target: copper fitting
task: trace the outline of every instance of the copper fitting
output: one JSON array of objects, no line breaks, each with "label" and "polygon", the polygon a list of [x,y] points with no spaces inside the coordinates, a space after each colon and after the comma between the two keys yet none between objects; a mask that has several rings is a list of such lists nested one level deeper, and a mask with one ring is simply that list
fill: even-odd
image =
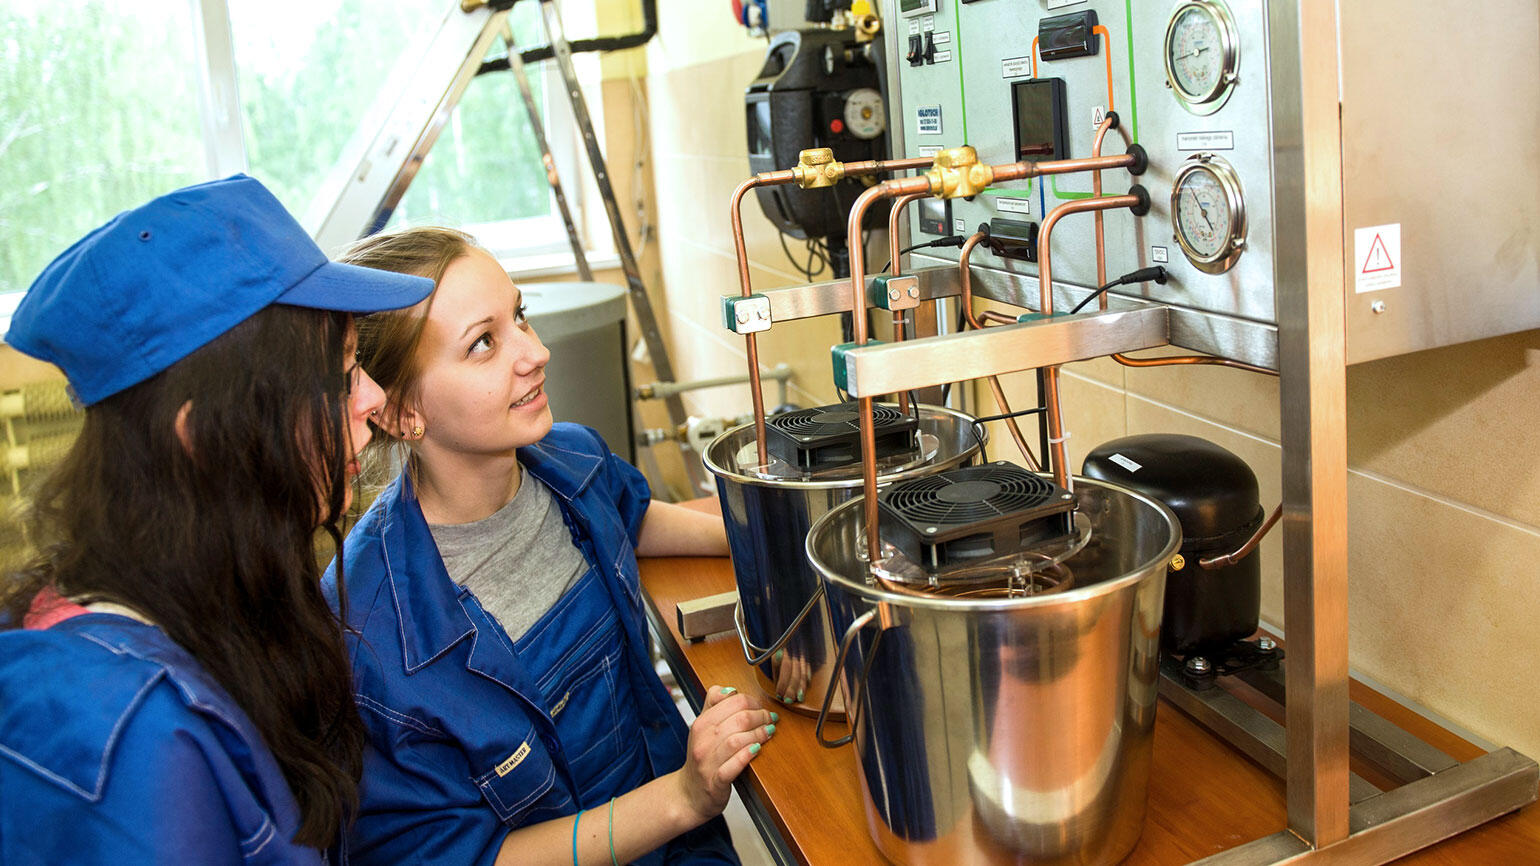
[{"label": "copper fitting", "polygon": [[980,163],[973,147],[965,145],[940,151],[934,157],[932,169],[924,175],[929,181],[929,193],[941,198],[969,198],[982,192],[993,182],[995,175],[992,166]]},{"label": "copper fitting", "polygon": [[795,180],[802,189],[811,189],[831,187],[844,176],[844,164],[836,161],[831,148],[813,148],[800,151],[798,165],[790,169]]}]

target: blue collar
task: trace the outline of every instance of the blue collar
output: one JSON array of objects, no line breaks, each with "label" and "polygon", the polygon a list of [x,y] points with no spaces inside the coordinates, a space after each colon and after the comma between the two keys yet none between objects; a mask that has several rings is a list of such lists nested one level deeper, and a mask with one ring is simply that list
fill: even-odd
[{"label": "blue collar", "polygon": [[[411,673],[430,663],[458,642],[477,633],[475,622],[463,604],[464,591],[448,576],[406,471],[402,471],[380,496],[370,511],[378,511],[379,533],[387,579],[397,612],[406,672]],[[570,522],[586,523],[580,509],[571,506],[601,470],[603,458],[544,442],[518,449],[518,460],[528,474],[546,485],[556,494]]]}]

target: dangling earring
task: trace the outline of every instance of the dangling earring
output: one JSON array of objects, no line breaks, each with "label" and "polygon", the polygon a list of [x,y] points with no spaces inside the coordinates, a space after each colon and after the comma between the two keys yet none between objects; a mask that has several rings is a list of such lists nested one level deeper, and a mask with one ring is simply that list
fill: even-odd
[{"label": "dangling earring", "polygon": [[424,433],[424,427],[421,425],[417,425],[412,429],[411,437],[415,439],[421,439]]}]

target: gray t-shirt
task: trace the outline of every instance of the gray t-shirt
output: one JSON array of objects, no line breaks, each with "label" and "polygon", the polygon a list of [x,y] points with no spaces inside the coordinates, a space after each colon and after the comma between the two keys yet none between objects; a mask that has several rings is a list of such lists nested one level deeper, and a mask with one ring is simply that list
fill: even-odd
[{"label": "gray t-shirt", "polygon": [[511,501],[491,516],[468,524],[428,525],[451,579],[473,591],[485,609],[498,620],[511,639],[517,641],[586,572],[588,565],[571,537],[554,496],[545,484],[524,471],[520,487]]}]

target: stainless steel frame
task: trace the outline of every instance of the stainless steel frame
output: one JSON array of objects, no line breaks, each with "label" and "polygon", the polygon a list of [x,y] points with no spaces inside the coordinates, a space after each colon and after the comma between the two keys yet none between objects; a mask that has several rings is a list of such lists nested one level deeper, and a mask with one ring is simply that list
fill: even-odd
[{"label": "stainless steel frame", "polygon": [[[1270,0],[1264,3],[1267,63],[1251,64],[1266,95],[1271,189],[1252,196],[1254,217],[1271,237],[1266,260],[1276,308],[1276,326],[1219,307],[1169,308],[1169,342],[1280,371],[1285,618],[1290,652],[1280,681],[1259,680],[1265,693],[1286,692],[1282,727],[1223,691],[1196,695],[1164,682],[1162,691],[1193,716],[1285,779],[1288,830],[1207,858],[1205,864],[1384,863],[1535,801],[1540,772],[1533,760],[1504,748],[1460,764],[1358,707],[1348,700],[1346,371],[1349,362],[1343,116],[1339,53],[1339,4],[1314,0]],[[858,395],[894,387],[933,382],[930,365],[947,365],[940,378],[1042,363],[1085,344],[1073,339],[1029,348],[1027,325],[956,337],[858,349],[848,353]],[[971,270],[978,293],[1037,309],[1034,280],[1008,261]],[[822,287],[809,287],[799,298],[772,299],[773,315],[793,318],[838,302],[822,297]],[[1399,785],[1382,793],[1349,771],[1350,748],[1375,765]],[[954,349],[994,340],[991,351],[1033,354],[962,363]],[[941,297],[950,289],[940,268],[916,270],[924,297]],[[1061,303],[1075,303],[1078,290],[1068,286]],[[934,85],[923,100],[947,98]],[[900,370],[880,370],[879,358]]]}]

